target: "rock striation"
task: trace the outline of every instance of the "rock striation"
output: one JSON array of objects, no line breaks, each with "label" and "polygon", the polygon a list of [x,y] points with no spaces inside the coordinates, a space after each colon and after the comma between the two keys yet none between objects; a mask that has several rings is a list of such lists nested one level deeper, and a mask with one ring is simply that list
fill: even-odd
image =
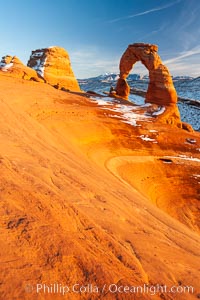
[{"label": "rock striation", "polygon": [[[128,99],[130,88],[126,80],[135,63],[139,61],[148,69],[149,73],[149,84],[146,96],[145,102],[154,105],[149,110],[151,111],[154,117],[158,118],[161,122],[172,124],[185,129],[192,131],[192,127],[189,125],[181,122],[180,118],[180,114],[177,105],[177,94],[173,84],[172,78],[167,67],[163,64],[161,59],[157,52],[159,47],[157,45],[141,43],[135,43],[128,46],[128,47],[122,56],[120,62],[120,77],[118,80],[116,88],[116,95],[125,99]],[[155,113],[160,106],[165,106],[164,113],[160,114]]]},{"label": "rock striation", "polygon": [[7,55],[3,57],[0,63],[0,70],[3,72],[5,72],[13,77],[22,78],[22,79],[38,81],[39,82],[43,82],[43,78],[42,80],[38,75],[36,71],[26,66],[21,62],[17,56],[13,56]]},{"label": "rock striation", "polygon": [[67,52],[64,48],[54,46],[49,48],[39,49],[33,51],[28,62],[28,66],[33,69],[43,78],[44,78],[45,82],[60,89],[62,88],[67,89],[73,91],[80,91],[80,88],[72,70],[69,56]]}]

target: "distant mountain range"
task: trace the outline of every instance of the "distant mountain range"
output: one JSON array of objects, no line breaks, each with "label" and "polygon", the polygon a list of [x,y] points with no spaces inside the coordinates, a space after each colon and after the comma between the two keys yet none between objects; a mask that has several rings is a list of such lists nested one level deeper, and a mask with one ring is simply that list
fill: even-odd
[{"label": "distant mountain range", "polygon": [[[95,81],[93,80],[104,82],[109,82],[117,81],[119,77],[119,73],[106,73],[95,77],[86,78],[82,79],[78,79],[81,84],[90,81]],[[135,73],[136,74],[130,74],[127,79],[128,81],[137,80],[148,80],[149,78],[149,76],[147,75],[143,75]],[[176,76],[172,78],[174,81],[181,80],[190,80],[194,79],[193,77],[189,76]]]},{"label": "distant mountain range", "polygon": [[[96,77],[87,78],[83,79],[78,79],[79,84],[82,90],[87,91],[91,90],[96,92],[100,93],[103,91],[109,91],[109,90],[111,86],[115,86],[119,77],[119,73],[104,73],[106,74],[102,74]],[[127,79],[129,83],[129,85],[132,85],[132,82],[136,82],[139,83],[140,81],[148,86],[148,82],[149,78],[148,75],[142,76],[144,75],[138,74],[130,74]]]},{"label": "distant mountain range", "polygon": [[[79,84],[82,90],[87,91],[91,90],[96,92],[101,93],[105,91],[109,91],[111,86],[115,86],[119,77],[119,73],[106,73],[95,77],[83,79],[78,79]],[[174,83],[178,96],[183,98],[196,100],[200,100],[200,77],[194,78],[190,76],[174,76],[173,79]],[[131,88],[139,90],[146,91],[148,87],[149,77],[148,75],[134,74],[130,74],[127,79],[128,82]]]}]

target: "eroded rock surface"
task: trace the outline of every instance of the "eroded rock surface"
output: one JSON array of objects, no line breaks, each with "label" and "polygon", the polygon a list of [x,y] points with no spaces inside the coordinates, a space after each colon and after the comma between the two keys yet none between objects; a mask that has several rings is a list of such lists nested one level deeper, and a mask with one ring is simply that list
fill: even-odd
[{"label": "eroded rock surface", "polygon": [[50,48],[38,49],[33,51],[28,62],[28,66],[35,70],[38,74],[44,78],[45,82],[58,88],[64,88],[73,91],[80,91],[80,89],[77,81],[72,70],[69,56],[67,52],[64,48],[58,47],[48,47]]}]

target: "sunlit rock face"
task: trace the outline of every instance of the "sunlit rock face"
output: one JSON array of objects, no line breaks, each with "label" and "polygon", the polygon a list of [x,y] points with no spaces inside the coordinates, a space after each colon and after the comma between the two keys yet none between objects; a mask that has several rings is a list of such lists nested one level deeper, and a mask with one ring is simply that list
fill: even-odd
[{"label": "sunlit rock face", "polygon": [[64,48],[59,47],[51,47],[42,49],[38,49],[33,51],[28,62],[28,66],[35,70],[42,78],[44,78],[45,82],[58,88],[64,88],[73,91],[80,91],[80,88],[72,70],[69,56],[67,52]]}]

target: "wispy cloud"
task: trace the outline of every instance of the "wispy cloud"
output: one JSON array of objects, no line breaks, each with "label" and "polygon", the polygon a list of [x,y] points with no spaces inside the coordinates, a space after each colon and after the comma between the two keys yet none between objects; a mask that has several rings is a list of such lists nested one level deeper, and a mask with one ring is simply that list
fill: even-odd
[{"label": "wispy cloud", "polygon": [[166,5],[161,6],[150,9],[139,13],[126,16],[114,19],[108,21],[108,23],[114,23],[119,21],[133,18],[149,14],[154,12],[163,10],[168,8],[172,6],[173,6],[183,0],[178,0],[176,1],[175,1]]},{"label": "wispy cloud", "polygon": [[139,40],[137,39],[143,40],[157,34],[158,33],[162,32],[164,29],[165,31],[165,29],[168,25],[168,23],[165,23],[167,24],[163,24],[159,29],[154,30],[147,34],[143,36],[141,36],[138,38],[136,39]]},{"label": "wispy cloud", "polygon": [[[174,75],[183,75],[185,74],[193,76],[199,76],[200,74],[199,70],[200,68],[199,58],[200,56],[200,45],[197,46],[187,51],[179,53],[177,56],[164,61],[162,62],[169,68],[170,72]],[[197,55],[199,55],[198,59],[197,60]]]},{"label": "wispy cloud", "polygon": [[187,57],[190,57],[194,55],[200,54],[200,45],[197,46],[190,50],[183,52],[182,52],[177,56],[173,58],[169,59],[163,62],[166,64],[173,63],[177,61],[179,61]]},{"label": "wispy cloud", "polygon": [[192,63],[188,61],[189,62],[183,62],[185,63],[178,61],[180,62],[176,62],[172,63],[169,65],[168,66],[170,72],[173,76],[182,75],[187,75],[191,76],[196,77],[200,76],[200,74],[198,70],[200,69],[200,64],[198,63]]}]

